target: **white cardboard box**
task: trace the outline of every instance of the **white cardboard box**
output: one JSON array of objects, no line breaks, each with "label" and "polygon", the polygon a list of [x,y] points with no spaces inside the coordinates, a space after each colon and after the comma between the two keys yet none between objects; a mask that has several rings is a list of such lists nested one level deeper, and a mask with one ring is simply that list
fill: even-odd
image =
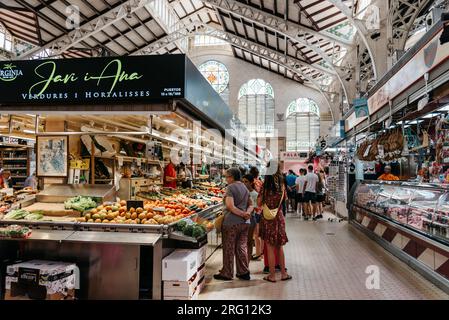
[{"label": "white cardboard box", "polygon": [[164,296],[164,300],[197,300],[199,295],[199,290],[195,290],[194,294],[191,296],[186,297],[168,296]]},{"label": "white cardboard box", "polygon": [[179,251],[184,251],[191,252],[195,254],[197,258],[197,265],[198,267],[203,265],[205,263],[207,255],[207,245],[205,245],[198,249],[179,249]]},{"label": "white cardboard box", "polygon": [[198,268],[197,261],[197,253],[187,250],[176,250],[168,256],[162,260],[162,281],[188,281],[196,273]]},{"label": "white cardboard box", "polygon": [[194,294],[200,279],[198,276],[198,272],[188,281],[164,281],[164,296],[175,297],[183,297],[188,298],[193,296]]},{"label": "white cardboard box", "polygon": [[[52,299],[73,298],[77,280],[76,278],[77,268],[75,264],[62,262],[38,260],[29,261],[18,263],[7,266],[5,282],[5,288],[8,293],[8,299],[24,299],[28,294],[28,290],[39,290],[41,295],[47,299]],[[27,291],[26,295],[21,294],[23,290]]]}]

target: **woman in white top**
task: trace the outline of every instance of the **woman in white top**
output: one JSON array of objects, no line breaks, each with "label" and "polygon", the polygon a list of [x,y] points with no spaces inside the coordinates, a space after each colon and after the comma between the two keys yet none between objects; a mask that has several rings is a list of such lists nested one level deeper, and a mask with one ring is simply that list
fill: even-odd
[{"label": "woman in white top", "polygon": [[304,215],[305,213],[304,191],[305,182],[306,180],[305,176],[307,172],[305,168],[301,168],[299,172],[299,175],[296,180],[297,202],[297,212],[299,209],[299,216]]}]

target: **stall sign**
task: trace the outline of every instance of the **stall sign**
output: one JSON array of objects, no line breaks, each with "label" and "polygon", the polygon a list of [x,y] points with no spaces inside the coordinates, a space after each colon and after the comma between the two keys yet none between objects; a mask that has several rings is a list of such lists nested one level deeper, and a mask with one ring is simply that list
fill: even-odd
[{"label": "stall sign", "polygon": [[280,153],[280,160],[283,161],[300,161],[304,160],[308,158],[308,154],[307,152],[291,151],[285,151]]},{"label": "stall sign", "polygon": [[8,105],[21,104],[33,105],[52,104],[91,104],[147,102],[148,101],[184,97],[185,79],[185,55],[154,55],[152,56],[136,56],[69,59],[33,60],[8,61],[0,63],[0,104]]},{"label": "stall sign", "polygon": [[355,112],[356,118],[362,118],[368,116],[369,112],[368,106],[368,102],[367,98],[357,98],[359,99],[354,99],[353,103]]},{"label": "stall sign", "polygon": [[449,55],[449,43],[440,44],[440,39],[443,29],[442,29],[425,45],[400,69],[380,88],[375,93],[369,97],[368,101],[369,113],[372,115],[397,96],[422,77],[428,72],[444,61]]},{"label": "stall sign", "polygon": [[71,160],[70,163],[70,169],[74,169],[87,170],[90,168],[90,159],[85,159],[81,160]]},{"label": "stall sign", "polygon": [[367,117],[357,118],[355,112],[354,112],[346,119],[345,128],[345,132],[347,132],[349,131],[357,125],[364,121]]}]

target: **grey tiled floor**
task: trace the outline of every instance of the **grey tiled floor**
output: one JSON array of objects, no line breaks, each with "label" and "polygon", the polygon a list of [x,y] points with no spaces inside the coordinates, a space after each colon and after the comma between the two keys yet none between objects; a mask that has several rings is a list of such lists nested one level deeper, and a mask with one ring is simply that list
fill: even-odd
[{"label": "grey tiled floor", "polygon": [[[290,241],[285,247],[287,269],[294,279],[286,282],[269,283],[262,280],[263,262],[251,262],[250,267],[252,275],[252,281],[235,280],[231,282],[221,282],[213,279],[212,275],[218,271],[221,266],[221,251],[217,251],[208,262],[207,285],[198,298],[226,300],[237,299],[324,299],[449,299],[448,295],[429,282],[408,266],[390,254],[359,231],[350,226],[346,222],[336,223],[328,222],[326,218],[319,222],[302,221],[290,216],[287,220],[287,233]],[[368,265],[375,265],[379,267],[380,273],[380,289],[367,290],[365,283],[368,276],[365,272]]]}]

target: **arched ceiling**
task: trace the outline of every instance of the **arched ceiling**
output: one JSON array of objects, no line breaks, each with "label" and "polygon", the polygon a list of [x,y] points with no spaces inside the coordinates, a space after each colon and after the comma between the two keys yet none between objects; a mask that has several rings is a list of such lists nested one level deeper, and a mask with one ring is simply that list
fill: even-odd
[{"label": "arched ceiling", "polygon": [[[357,31],[362,39],[366,36],[359,20],[354,18],[360,8],[370,2],[365,0],[179,0],[1,0],[0,5],[0,20],[14,37],[21,40],[8,59],[26,59],[36,57],[57,56],[66,58],[85,57],[104,55],[124,55],[178,53],[187,51],[186,38],[194,33],[215,30],[230,44],[236,57],[257,65],[267,67],[272,71],[298,82],[315,87],[331,98],[336,92],[331,92],[329,84],[337,81],[345,92],[345,66],[341,65],[344,56],[354,47],[353,40]],[[416,18],[429,1],[423,0],[392,0],[401,4],[393,14],[397,28],[404,28],[404,23]],[[73,29],[73,12],[66,9],[75,6],[79,11],[79,29]],[[367,60],[367,55],[373,57],[368,46],[368,53],[362,58]],[[416,8],[412,13],[409,8]]]}]

